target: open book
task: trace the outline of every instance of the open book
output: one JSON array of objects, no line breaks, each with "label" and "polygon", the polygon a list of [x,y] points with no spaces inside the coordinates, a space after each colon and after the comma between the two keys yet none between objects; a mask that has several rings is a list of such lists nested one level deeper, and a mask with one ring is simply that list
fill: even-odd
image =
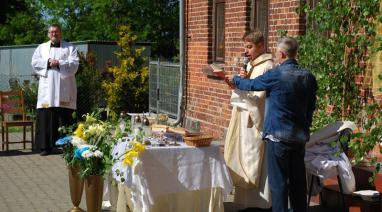
[{"label": "open book", "polygon": [[224,80],[230,87],[231,88],[233,89],[235,86],[229,82],[229,81],[226,77],[224,70],[221,69],[213,64],[210,65],[210,66],[213,70],[213,74],[217,77]]}]

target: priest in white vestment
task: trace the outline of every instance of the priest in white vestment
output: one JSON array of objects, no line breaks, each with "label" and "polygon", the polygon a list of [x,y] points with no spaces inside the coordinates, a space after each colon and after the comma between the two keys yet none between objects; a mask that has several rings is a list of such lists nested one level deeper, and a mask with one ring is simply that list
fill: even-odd
[{"label": "priest in white vestment", "polygon": [[49,26],[48,33],[49,41],[39,45],[34,52],[31,63],[33,70],[39,77],[37,111],[36,144],[36,150],[40,151],[42,156],[48,155],[53,151],[55,141],[59,138],[58,129],[61,126],[69,125],[73,123],[72,114],[76,108],[77,90],[75,77],[79,64],[79,59],[77,54],[77,50],[72,44],[62,41],[61,29],[59,25],[54,25]]},{"label": "priest in white vestment", "polygon": [[[242,91],[234,89],[231,98],[231,103],[233,107],[232,114],[225,141],[224,156],[227,164],[230,169],[235,188],[234,197],[234,201],[236,209],[257,208],[267,209],[271,207],[271,195],[268,183],[265,146],[266,144],[262,139],[262,132],[264,115],[265,99],[265,92]],[[272,55],[265,53],[265,43],[263,34],[259,31],[252,31],[244,34],[243,38],[245,53],[250,61],[245,70],[240,70],[240,76],[252,79],[264,73],[273,67]]]}]

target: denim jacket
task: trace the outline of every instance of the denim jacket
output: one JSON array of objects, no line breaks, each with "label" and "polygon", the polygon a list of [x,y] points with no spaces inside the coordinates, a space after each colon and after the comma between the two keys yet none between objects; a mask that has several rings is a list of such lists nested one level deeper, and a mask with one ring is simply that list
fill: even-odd
[{"label": "denim jacket", "polygon": [[300,67],[295,59],[288,59],[281,64],[262,75],[254,79],[244,79],[238,76],[234,77],[233,81],[237,88],[241,90],[254,91],[266,90],[266,101],[265,118],[263,128],[263,139],[269,134],[282,141],[289,142],[307,142],[310,136],[309,129],[311,125],[313,112],[315,108],[316,99],[317,83],[313,74],[306,70]]}]

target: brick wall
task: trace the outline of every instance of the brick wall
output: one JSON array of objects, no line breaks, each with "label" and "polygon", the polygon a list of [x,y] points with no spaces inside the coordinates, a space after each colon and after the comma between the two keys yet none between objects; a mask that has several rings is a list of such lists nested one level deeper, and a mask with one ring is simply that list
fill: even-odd
[{"label": "brick wall", "polygon": [[305,18],[299,16],[296,12],[296,8],[300,7],[300,0],[269,0],[269,32],[268,45],[270,50],[273,51],[276,46],[278,40],[280,36],[278,30],[288,30],[288,35],[293,36],[299,35],[304,33],[305,27]]},{"label": "brick wall", "polygon": [[[225,130],[228,126],[232,108],[229,103],[231,91],[223,81],[209,78],[203,72],[203,68],[207,67],[212,58],[212,15],[213,1],[199,0],[188,0],[185,7],[186,15],[186,60],[186,115],[186,119],[198,122],[200,122],[201,131],[212,134],[216,138],[223,138],[225,134]],[[250,22],[251,0],[225,0],[225,63],[224,70],[229,73],[237,70],[234,62],[236,57],[240,57],[243,50],[242,36],[245,31],[249,29]],[[299,0],[288,1],[282,0],[269,0],[269,44],[270,50],[273,50],[278,38],[277,30],[282,29],[288,30],[291,35],[296,35],[301,33],[303,28],[299,25],[302,20],[294,11],[299,4]]]},{"label": "brick wall", "polygon": [[[212,59],[212,16],[213,0],[187,0],[185,8],[186,14],[186,31],[187,35],[186,60],[187,79],[186,84],[186,119],[198,122],[200,122],[201,131],[210,133],[216,138],[223,138],[225,134],[225,130],[228,126],[232,108],[229,103],[229,98],[232,92],[223,81],[209,78],[202,71]],[[244,32],[249,29],[250,22],[251,0],[225,0],[225,63],[224,70],[230,74],[238,70],[235,66],[235,58],[240,56],[243,51],[243,46],[241,38]],[[294,36],[303,34],[305,29],[305,17],[301,17],[296,13],[296,9],[300,4],[300,0],[269,0],[268,33],[268,50],[273,52],[280,35],[278,30],[287,30],[289,35]],[[358,83],[360,90],[360,97],[365,96],[365,100],[368,102],[374,101],[382,105],[382,94],[372,97],[371,86],[371,77],[370,73],[366,73]]]},{"label": "brick wall", "polygon": [[229,111],[228,102],[228,90],[224,84],[217,80],[210,79],[203,73],[202,69],[206,67],[211,58],[212,42],[212,5],[211,1],[199,0],[188,0],[186,7],[186,30],[187,34],[186,65],[187,69],[186,80],[187,87],[186,98],[186,118],[201,122],[200,123],[202,131],[212,133],[215,137],[219,137],[222,132],[223,127],[228,124],[228,119],[227,115]]}]

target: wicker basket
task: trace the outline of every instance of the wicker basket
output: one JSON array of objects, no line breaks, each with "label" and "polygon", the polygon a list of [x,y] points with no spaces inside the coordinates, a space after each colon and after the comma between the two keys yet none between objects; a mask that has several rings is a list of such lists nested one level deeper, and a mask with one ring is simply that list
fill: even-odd
[{"label": "wicker basket", "polygon": [[203,146],[208,146],[210,145],[213,138],[212,136],[208,135],[198,135],[194,136],[184,136],[183,139],[186,144],[190,146],[200,147]]}]

